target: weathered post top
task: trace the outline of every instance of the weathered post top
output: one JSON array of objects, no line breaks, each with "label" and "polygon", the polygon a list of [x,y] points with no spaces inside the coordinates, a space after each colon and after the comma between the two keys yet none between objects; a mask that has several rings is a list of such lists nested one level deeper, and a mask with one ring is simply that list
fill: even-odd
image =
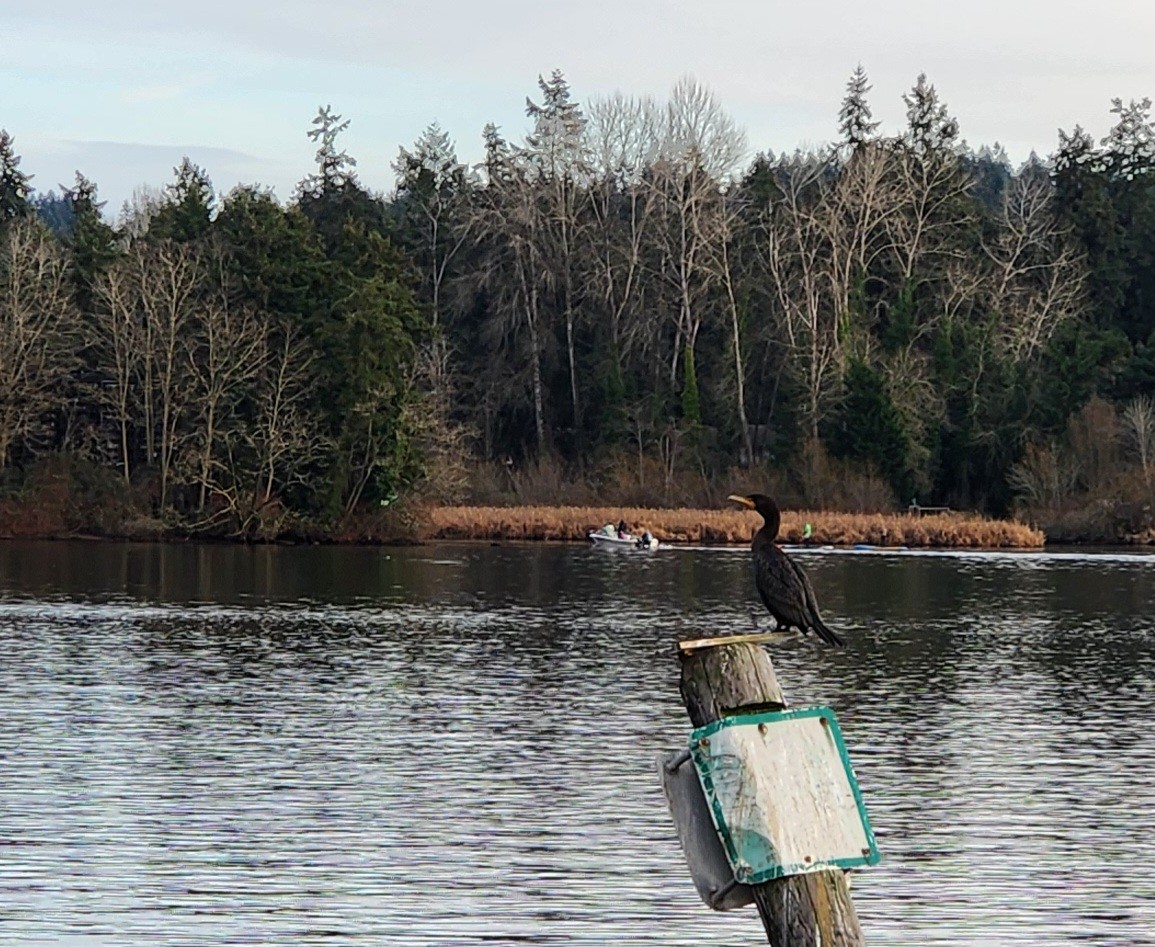
[{"label": "weathered post top", "polygon": [[[781,710],[787,707],[769,655],[760,645],[784,636],[745,635],[682,642],[679,647],[681,666],[681,693],[693,726],[700,728],[729,716]],[[851,899],[845,871],[823,870],[775,879],[750,887],[770,943],[776,947],[860,947],[866,943]]]}]

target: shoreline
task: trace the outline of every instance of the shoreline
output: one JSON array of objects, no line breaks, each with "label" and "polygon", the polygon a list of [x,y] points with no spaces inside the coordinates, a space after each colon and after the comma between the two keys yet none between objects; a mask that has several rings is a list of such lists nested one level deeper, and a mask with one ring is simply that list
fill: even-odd
[{"label": "shoreline", "polygon": [[[423,540],[531,541],[588,541],[588,533],[624,518],[635,533],[648,529],[660,543],[672,545],[747,545],[762,519],[754,512],[734,509],[653,509],[630,507],[516,507],[446,506],[427,509],[428,525]],[[853,514],[817,511],[783,510],[779,541],[785,544],[850,547],[862,545],[890,548],[1041,549],[1045,544],[1044,532],[1026,524],[960,513],[910,514]],[[804,536],[805,525],[811,525],[811,535]]]},{"label": "shoreline", "polygon": [[[756,513],[735,508],[648,508],[624,506],[432,506],[415,503],[406,506],[403,515],[357,517],[331,529],[288,530],[274,535],[248,537],[200,534],[140,517],[95,530],[80,524],[69,529],[58,517],[0,517],[0,540],[15,540],[189,543],[298,546],[327,545],[404,546],[443,541],[588,543],[588,533],[625,518],[633,533],[647,529],[665,546],[747,546],[761,521]],[[889,549],[1039,550],[1045,547],[1140,548],[1152,546],[1145,537],[1074,540],[1067,538],[1047,540],[1044,530],[1025,523],[957,512],[866,514],[784,509],[778,542],[793,546],[851,548],[858,545]]]}]

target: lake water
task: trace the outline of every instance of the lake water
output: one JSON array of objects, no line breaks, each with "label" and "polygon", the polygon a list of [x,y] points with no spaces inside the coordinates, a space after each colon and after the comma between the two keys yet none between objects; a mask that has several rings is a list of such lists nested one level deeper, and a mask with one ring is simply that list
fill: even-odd
[{"label": "lake water", "polygon": [[[0,542],[0,945],[164,945],[764,945],[754,909],[716,915],[697,901],[655,776],[655,754],[681,747],[690,728],[678,695],[677,639],[751,630],[755,600],[745,550],[673,549],[650,554],[554,545],[436,545],[403,549]],[[793,705],[829,703],[838,714],[884,856],[881,865],[853,874],[853,896],[871,945],[1155,945],[1155,555],[813,553],[801,555],[829,621],[851,644],[840,653],[801,640],[773,649],[780,680]]]}]

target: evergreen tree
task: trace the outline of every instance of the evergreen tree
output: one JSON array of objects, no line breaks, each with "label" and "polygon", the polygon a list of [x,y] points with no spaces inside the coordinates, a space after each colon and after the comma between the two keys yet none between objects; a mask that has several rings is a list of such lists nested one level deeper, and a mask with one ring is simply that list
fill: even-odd
[{"label": "evergreen tree", "polygon": [[18,169],[22,159],[14,152],[14,140],[5,129],[0,129],[0,225],[15,218],[29,214],[30,181],[31,177]]},{"label": "evergreen tree", "polygon": [[72,251],[72,275],[76,288],[78,305],[82,313],[90,313],[92,309],[94,287],[100,275],[118,256],[116,231],[104,221],[101,211],[105,204],[97,199],[97,185],[77,171],[74,186],[66,191],[64,200],[69,208],[72,224],[66,240]]},{"label": "evergreen tree", "polygon": [[564,333],[570,409],[569,428],[574,438],[570,448],[580,451],[583,419],[578,351],[581,307],[579,297],[578,248],[583,242],[588,219],[585,212],[589,200],[588,183],[591,174],[584,135],[587,122],[578,104],[571,100],[570,87],[559,69],[554,71],[548,81],[539,76],[538,83],[543,97],[540,105],[527,98],[525,114],[535,122],[521,155],[528,169],[527,184],[537,192],[538,200],[526,204],[534,210],[531,231],[535,251],[546,264],[538,269],[541,293]]},{"label": "evergreen tree", "polygon": [[976,153],[968,153],[962,156],[962,166],[973,181],[971,192],[976,201],[986,213],[997,213],[1002,204],[1007,188],[1015,176],[1009,159],[1003,146],[997,143],[992,147],[984,146]]},{"label": "evergreen tree", "polygon": [[561,70],[554,70],[548,81],[539,76],[538,83],[543,101],[539,104],[526,97],[526,114],[533,122],[533,131],[526,136],[526,152],[539,177],[549,181],[586,172],[584,132],[587,123],[579,104],[571,100],[570,88]]},{"label": "evergreen tree", "polygon": [[317,171],[299,185],[300,194],[318,197],[343,189],[347,184],[356,184],[356,161],[343,150],[338,150],[336,142],[339,136],[349,128],[351,122],[332,112],[331,106],[326,105],[319,108],[318,113],[312,122],[315,127],[306,134],[319,146],[315,156]]},{"label": "evergreen tree", "polygon": [[74,224],[74,220],[71,209],[66,198],[59,196],[54,191],[50,191],[46,194],[38,194],[30,198],[28,204],[30,210],[59,238],[66,238],[71,232]]},{"label": "evergreen tree", "polygon": [[384,236],[354,223],[346,226],[330,254],[327,310],[317,314],[310,328],[324,366],[318,392],[337,451],[335,467],[329,472],[331,513],[349,514],[363,499],[372,502],[390,497],[419,474],[403,422],[405,404],[411,395],[408,382],[416,338],[425,326],[413,290],[414,277],[410,264]]},{"label": "evergreen tree", "polygon": [[924,157],[938,155],[953,151],[959,134],[958,121],[949,115],[945,103],[941,102],[934,86],[928,83],[925,73],[919,75],[915,85],[910,92],[903,95],[903,100],[907,107],[907,126],[906,141],[916,154]]},{"label": "evergreen tree", "polygon": [[1088,263],[1090,316],[1097,325],[1105,327],[1115,322],[1125,294],[1126,270],[1121,251],[1122,235],[1113,203],[1103,157],[1090,134],[1077,125],[1070,135],[1059,130],[1059,147],[1054,159],[1054,181],[1059,212],[1070,227]]},{"label": "evergreen tree", "polygon": [[211,181],[207,173],[186,156],[178,167],[174,169],[175,181],[166,187],[166,200],[156,211],[149,224],[149,235],[156,239],[171,239],[183,243],[194,242],[206,236],[209,230],[214,210],[215,196]]},{"label": "evergreen tree", "polygon": [[236,188],[227,197],[215,222],[215,229],[225,246],[230,266],[230,277],[239,291],[241,300],[264,312],[274,314],[299,328],[318,318],[325,301],[325,269],[327,265],[322,243],[311,223],[297,207],[282,207],[270,192],[251,186]]},{"label": "evergreen tree", "polygon": [[1151,118],[1151,100],[1133,101],[1125,106],[1120,99],[1114,99],[1112,112],[1118,119],[1102,142],[1102,158],[1119,227],[1121,264],[1128,276],[1124,283],[1118,324],[1134,343],[1155,342],[1155,130]]},{"label": "evergreen tree", "polygon": [[908,460],[910,442],[896,407],[888,394],[881,374],[861,359],[852,359],[844,376],[845,397],[839,411],[826,433],[827,446],[835,456],[872,463],[884,474],[898,498],[906,499],[914,487]]},{"label": "evergreen tree", "polygon": [[872,87],[869,83],[865,69],[860,62],[847,84],[847,93],[839,111],[839,127],[843,142],[853,150],[859,150],[873,136],[880,123],[872,120],[872,112],[866,98]]},{"label": "evergreen tree", "polygon": [[412,152],[402,148],[393,166],[398,176],[398,187],[393,209],[398,219],[397,239],[414,257],[423,276],[422,284],[434,328],[439,329],[442,321],[443,295],[452,263],[461,251],[468,233],[468,220],[466,216],[468,170],[458,159],[454,145],[447,134],[435,123],[427,128],[418,139]]},{"label": "evergreen tree", "polygon": [[487,123],[484,127],[482,133],[484,153],[482,167],[485,173],[485,184],[492,185],[507,182],[512,178],[512,168],[510,146],[498,127],[492,123]]},{"label": "evergreen tree", "polygon": [[1120,98],[1114,98],[1111,113],[1117,116],[1116,123],[1101,143],[1103,150],[1102,157],[1104,169],[1113,177],[1129,181],[1140,175],[1149,174],[1155,167],[1155,130],[1151,118],[1151,99],[1145,98],[1138,102],[1132,100],[1125,107]]},{"label": "evergreen tree", "polygon": [[387,226],[387,212],[383,201],[362,187],[354,170],[357,161],[337,146],[337,139],[349,127],[350,122],[333,113],[329,106],[323,106],[313,121],[315,128],[307,132],[308,137],[319,144],[315,158],[317,166],[316,172],[303,180],[297,189],[298,205],[318,231],[330,253],[341,242],[343,229],[351,223],[373,232],[383,232]]},{"label": "evergreen tree", "polygon": [[694,348],[687,346],[683,350],[683,363],[681,400],[682,418],[692,426],[700,425],[702,421],[702,415],[697,372],[695,362]]}]

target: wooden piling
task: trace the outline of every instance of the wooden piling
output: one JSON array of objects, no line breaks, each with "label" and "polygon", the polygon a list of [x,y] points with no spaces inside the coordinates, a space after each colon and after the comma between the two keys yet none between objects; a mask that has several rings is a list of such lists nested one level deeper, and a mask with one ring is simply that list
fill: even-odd
[{"label": "wooden piling", "polygon": [[[725,638],[685,642],[680,650],[682,698],[695,729],[728,715],[784,709],[786,705],[769,654],[755,643],[740,640],[730,644]],[[753,886],[754,899],[772,947],[863,947],[865,941],[850,895],[846,873],[841,870],[824,870],[778,879]]]}]

